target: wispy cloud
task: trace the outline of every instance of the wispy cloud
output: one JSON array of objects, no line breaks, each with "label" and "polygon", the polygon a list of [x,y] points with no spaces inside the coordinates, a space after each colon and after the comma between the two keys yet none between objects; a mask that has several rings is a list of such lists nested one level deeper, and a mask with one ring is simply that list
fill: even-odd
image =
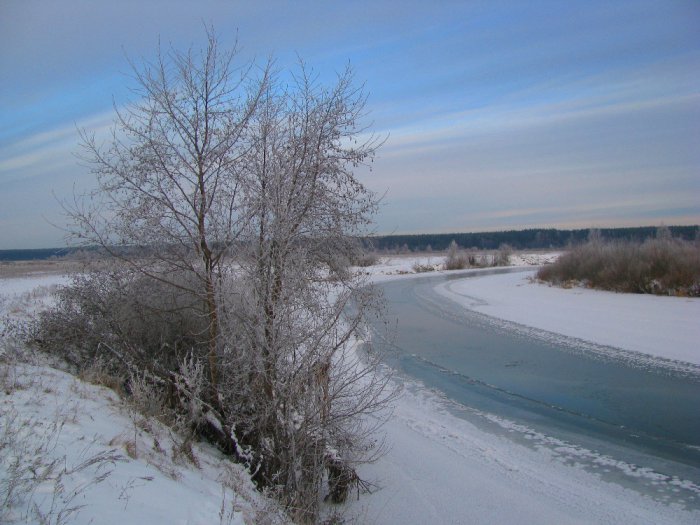
[{"label": "wispy cloud", "polygon": [[[402,155],[405,150],[419,148],[421,153],[443,149],[453,141],[485,136],[496,133],[524,130],[558,124],[571,124],[589,119],[615,118],[621,115],[676,106],[694,107],[700,103],[700,81],[692,72],[700,69],[700,55],[695,54],[690,62],[677,62],[673,64],[655,64],[620,78],[619,74],[587,77],[562,86],[543,100],[541,94],[536,101],[531,101],[527,93],[515,93],[499,103],[473,109],[455,111],[434,116],[424,116],[403,126],[392,129],[383,155]],[[681,78],[682,82],[669,85],[668,78]]]},{"label": "wispy cloud", "polygon": [[389,137],[370,172],[360,171],[361,179],[386,198],[377,221],[377,231],[448,231],[543,225],[632,224],[643,222],[700,222],[700,176],[700,76],[700,8],[697,3],[638,0],[571,2],[432,2],[383,0],[361,8],[357,4],[319,1],[247,3],[206,0],[197,3],[160,0],[149,2],[96,2],[89,0],[67,0],[60,2],[12,2],[3,6],[0,21],[0,218],[0,247],[15,246],[32,224],[31,244],[60,238],[48,228],[42,235],[41,216],[55,216],[60,210],[51,195],[93,182],[74,157],[78,141],[75,122],[100,134],[108,128],[112,95],[119,105],[129,98],[126,54],[138,63],[153,56],[157,42],[181,48],[203,44],[203,23],[213,22],[225,47],[240,39],[242,60],[274,54],[281,69],[297,61],[297,53],[328,82],[350,61],[367,90],[375,134]]},{"label": "wispy cloud", "polygon": [[75,153],[78,148],[79,134],[78,130],[82,128],[88,129],[100,136],[106,133],[110,129],[114,115],[112,111],[91,116],[75,123],[65,124],[56,128],[35,133],[0,147],[0,182],[5,184],[47,175],[53,172],[60,171],[67,167],[75,167],[76,163]]}]

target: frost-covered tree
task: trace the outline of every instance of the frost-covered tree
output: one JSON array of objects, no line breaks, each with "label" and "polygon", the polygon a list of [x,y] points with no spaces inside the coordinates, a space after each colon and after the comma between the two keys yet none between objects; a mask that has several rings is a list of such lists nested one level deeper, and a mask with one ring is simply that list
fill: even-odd
[{"label": "frost-covered tree", "polygon": [[445,259],[445,270],[453,270],[464,269],[468,265],[468,261],[464,254],[461,251],[459,246],[454,239],[452,240],[449,246],[447,251],[447,255]]},{"label": "frost-covered tree", "polygon": [[273,81],[251,123],[252,148],[246,162],[249,179],[246,184],[246,204],[252,207],[246,231],[249,253],[242,266],[249,292],[243,311],[248,312],[247,326],[251,327],[243,343],[252,359],[244,368],[251,372],[250,395],[243,397],[255,401],[246,418],[252,425],[251,436],[267,461],[258,472],[267,484],[280,485],[286,502],[303,516],[315,514],[318,489],[325,470],[347,478],[344,489],[336,478],[334,500],[342,500],[355,473],[351,466],[359,446],[366,447],[357,416],[380,406],[383,379],[374,374],[375,361],[354,359],[343,350],[358,332],[373,298],[369,290],[346,270],[345,262],[353,259],[361,247],[355,238],[366,229],[377,204],[375,198],[355,177],[352,169],[372,158],[378,144],[372,136],[361,137],[360,121],[364,110],[364,94],[353,86],[351,72],[347,69],[330,89],[318,84],[302,64],[292,83],[283,88]]},{"label": "frost-covered tree", "polygon": [[[171,50],[164,54],[159,51],[156,61],[142,68],[134,67],[136,101],[122,109],[117,108],[117,118],[109,141],[100,144],[89,131],[82,131],[83,157],[97,177],[98,189],[70,209],[72,237],[88,245],[97,245],[138,272],[201,298],[201,308],[208,325],[208,376],[213,389],[218,383],[219,328],[217,294],[222,265],[231,254],[248,220],[243,202],[241,161],[251,148],[249,136],[250,121],[258,110],[262,93],[268,89],[268,69],[253,77],[250,65],[239,68],[232,65],[237,51],[221,51],[214,35],[209,33],[207,48],[200,52]],[[195,279],[180,279],[182,272],[194,275]]]},{"label": "frost-covered tree", "polygon": [[[354,84],[349,68],[330,87],[322,85],[302,63],[294,73],[271,72],[271,67],[234,67],[235,52],[221,52],[216,38],[210,33],[207,46],[202,52],[170,50],[142,68],[134,67],[137,101],[118,112],[111,139],[102,145],[88,131],[83,132],[84,157],[96,173],[99,189],[70,208],[73,236],[85,244],[98,245],[123,266],[114,279],[100,276],[69,297],[67,311],[97,312],[111,317],[115,298],[131,294],[139,295],[108,322],[84,323],[85,331],[99,325],[102,333],[82,340],[117,355],[118,366],[149,372],[191,416],[194,426],[248,466],[259,484],[275,491],[300,522],[317,518],[322,480],[328,479],[331,501],[342,502],[353,483],[359,483],[354,466],[372,450],[370,413],[386,404],[386,378],[377,373],[377,359],[369,352],[349,351],[363,336],[364,320],[377,302],[371,290],[346,270],[378,204],[374,195],[354,176],[353,169],[372,160],[380,142],[363,127],[365,96]],[[126,328],[124,310],[139,309],[139,322]],[[169,324],[161,326],[152,311],[168,312]],[[101,303],[98,309],[89,305],[97,286]],[[154,292],[144,294],[144,279],[152,281]],[[142,340],[155,347],[147,353],[138,347]],[[194,326],[178,340],[177,330]],[[150,331],[147,338],[131,327]]]}]

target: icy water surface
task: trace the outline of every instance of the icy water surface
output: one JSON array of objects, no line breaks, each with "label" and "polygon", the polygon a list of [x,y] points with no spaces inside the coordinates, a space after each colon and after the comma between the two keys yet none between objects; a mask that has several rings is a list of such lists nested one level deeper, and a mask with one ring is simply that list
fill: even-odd
[{"label": "icy water surface", "polygon": [[434,278],[412,279],[382,284],[388,308],[388,318],[396,323],[393,338],[384,345],[390,350],[387,362],[401,372],[445,394],[453,403],[453,412],[461,417],[480,420],[482,424],[531,446],[549,447],[560,460],[599,473],[605,479],[619,483],[659,499],[700,509],[700,370],[694,368],[624,352],[502,322],[465,309],[438,295],[432,288],[453,276],[440,276]]}]

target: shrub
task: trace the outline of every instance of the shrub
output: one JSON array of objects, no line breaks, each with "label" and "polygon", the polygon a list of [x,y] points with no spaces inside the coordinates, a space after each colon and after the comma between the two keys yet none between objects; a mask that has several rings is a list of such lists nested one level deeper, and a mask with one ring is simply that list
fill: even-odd
[{"label": "shrub", "polygon": [[457,243],[453,240],[450,244],[448,248],[448,253],[445,260],[445,270],[456,270],[463,269],[469,266],[469,262],[468,258],[465,254],[461,252]]},{"label": "shrub", "polygon": [[379,257],[377,253],[369,251],[362,251],[354,256],[351,261],[351,265],[359,267],[368,267],[376,265],[379,261]]},{"label": "shrub", "polygon": [[83,372],[97,363],[107,372],[125,377],[137,371],[158,369],[166,374],[175,370],[188,354],[205,354],[207,346],[207,320],[204,314],[202,301],[185,291],[196,277],[186,272],[168,277],[181,285],[180,289],[121,266],[110,266],[75,276],[71,285],[58,291],[56,307],[40,313],[33,335],[34,342],[41,348],[61,357],[78,372]]},{"label": "shrub", "polygon": [[512,253],[512,248],[507,244],[502,244],[497,252],[493,255],[493,266],[505,266],[509,265],[510,261],[510,257]]},{"label": "shrub", "polygon": [[[334,473],[341,464],[345,475],[330,479],[331,501],[341,501],[339,494],[364,484],[355,473],[355,465],[380,452],[370,437],[380,419],[358,420],[358,415],[379,411],[392,394],[390,388],[383,394],[388,378],[378,372],[378,357],[367,351],[361,359],[342,348],[364,319],[359,312],[350,313],[344,317],[348,334],[342,338],[339,330],[321,330],[327,321],[316,313],[303,288],[289,299],[292,307],[275,317],[282,327],[296,322],[296,332],[278,342],[286,354],[265,363],[254,350],[265,327],[259,322],[254,283],[233,274],[220,291],[218,318],[222,333],[219,360],[219,381],[216,392],[217,407],[209,401],[212,388],[206,369],[209,346],[208,319],[203,298],[188,292],[197,276],[189,272],[168,275],[168,284],[123,266],[107,265],[76,277],[72,285],[59,291],[57,306],[40,314],[29,335],[35,346],[66,361],[75,372],[101,378],[105,377],[121,391],[136,410],[167,423],[187,437],[200,437],[219,446],[221,450],[250,469],[254,481],[277,496],[303,522],[318,511],[319,493],[325,470]],[[375,299],[371,289],[360,288],[342,296],[341,301],[319,305],[341,318],[348,303],[366,304]],[[338,285],[319,279],[310,284],[326,294]],[[263,404],[266,389],[274,389],[272,397],[279,402],[274,408]],[[275,382],[268,382],[262,372],[274,365]],[[276,476],[273,487],[261,475]],[[325,351],[327,342],[333,343],[332,353]],[[299,273],[298,279],[308,279],[308,275]]]},{"label": "shrub", "polygon": [[423,273],[435,271],[435,267],[431,264],[421,264],[417,262],[412,267],[415,273]]},{"label": "shrub", "polygon": [[565,253],[554,264],[542,267],[537,274],[538,279],[560,285],[572,282],[578,282],[593,288],[632,293],[646,293],[670,295],[700,296],[700,247],[695,244],[680,240],[672,239],[668,236],[660,236],[641,243],[624,242],[620,241],[606,243],[596,238]]},{"label": "shrub", "polygon": [[[385,383],[376,358],[353,362],[345,355],[350,342],[360,336],[365,317],[374,313],[375,297],[359,276],[345,272],[360,235],[366,231],[379,204],[377,197],[354,175],[355,168],[370,163],[382,141],[363,127],[366,99],[348,67],[332,86],[323,86],[302,62],[285,82],[270,61],[259,69],[253,64],[233,65],[238,51],[222,49],[209,29],[205,49],[158,53],[156,62],[134,67],[135,94],[144,97],[126,104],[115,119],[111,141],[99,142],[89,130],[81,130],[82,158],[97,178],[98,190],[66,204],[69,238],[84,246],[96,245],[125,266],[90,278],[64,293],[62,309],[46,316],[38,340],[80,367],[102,353],[114,369],[164,386],[173,402],[187,412],[194,402],[201,432],[250,468],[259,487],[274,491],[300,521],[312,521],[319,514],[319,490],[326,469],[336,467],[325,459],[330,449],[349,470],[366,454],[367,434],[359,431],[366,416],[380,408]],[[202,384],[195,388],[186,379],[185,362]]]}]

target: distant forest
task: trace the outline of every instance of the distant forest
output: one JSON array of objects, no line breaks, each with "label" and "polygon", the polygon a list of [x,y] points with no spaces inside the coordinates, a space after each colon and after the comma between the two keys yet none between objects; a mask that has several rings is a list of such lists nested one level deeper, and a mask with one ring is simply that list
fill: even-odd
[{"label": "distant forest", "polygon": [[21,261],[44,260],[62,257],[69,255],[75,251],[75,250],[68,248],[43,248],[41,249],[22,249],[0,250],[0,261]]},{"label": "distant forest", "polygon": [[[494,250],[505,244],[516,250],[533,249],[558,249],[584,242],[588,237],[590,229],[565,230],[553,229],[529,229],[495,232],[427,234],[376,236],[368,237],[361,239],[367,250],[404,252],[413,251],[445,251],[453,239],[461,248],[472,248],[484,250]],[[72,256],[78,249],[68,248],[48,248],[39,249],[0,250],[0,261],[44,260]],[[642,241],[656,235],[657,226],[629,228],[609,228],[597,229],[604,240],[623,240]],[[700,234],[700,226],[672,226],[668,227],[673,237],[691,241],[696,239]]]},{"label": "distant forest", "polygon": [[[453,239],[461,248],[472,248],[486,250],[494,250],[505,244],[517,250],[532,249],[557,249],[585,242],[591,229],[564,230],[554,229],[530,229],[495,232],[398,235],[368,237],[363,240],[366,248],[381,251],[445,251]],[[598,229],[603,240],[619,240],[642,241],[656,235],[657,227],[650,226],[630,228],[604,228]],[[674,238],[693,240],[697,238],[700,227],[696,226],[668,226]]]}]

